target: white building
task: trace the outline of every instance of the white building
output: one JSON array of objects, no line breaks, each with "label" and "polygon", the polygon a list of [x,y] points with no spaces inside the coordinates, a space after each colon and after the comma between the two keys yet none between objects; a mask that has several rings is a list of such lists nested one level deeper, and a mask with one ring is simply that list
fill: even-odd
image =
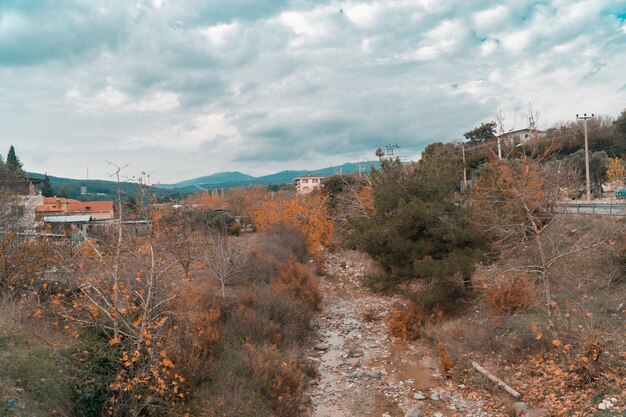
[{"label": "white building", "polygon": [[547,132],[529,128],[525,128],[523,129],[506,132],[495,138],[500,140],[505,144],[516,145],[526,143],[534,137],[541,138],[545,137],[546,133]]},{"label": "white building", "polygon": [[302,195],[311,193],[315,190],[320,190],[321,188],[322,181],[325,177],[314,175],[310,173],[306,175],[294,178],[293,181],[295,184],[297,192]]}]

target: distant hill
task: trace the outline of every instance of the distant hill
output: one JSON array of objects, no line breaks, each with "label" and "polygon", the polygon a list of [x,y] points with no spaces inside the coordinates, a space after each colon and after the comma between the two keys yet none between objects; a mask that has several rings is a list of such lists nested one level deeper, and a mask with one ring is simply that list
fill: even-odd
[{"label": "distant hill", "polygon": [[351,163],[314,170],[287,170],[264,176],[256,177],[251,177],[245,180],[229,181],[218,183],[196,183],[190,186],[175,189],[181,193],[194,193],[204,189],[225,189],[244,188],[255,185],[260,186],[287,184],[291,183],[295,177],[310,173],[322,176],[329,176],[341,173],[348,174],[358,172],[360,165],[363,172],[369,171],[372,166],[379,168],[379,161],[370,161],[361,163]]},{"label": "distant hill", "polygon": [[222,172],[179,182],[174,184],[159,184],[158,188],[181,188],[191,186],[198,184],[213,184],[233,182],[242,181],[253,180],[255,177],[236,171],[232,172]]},{"label": "distant hill", "polygon": [[[49,178],[55,193],[60,196],[62,189],[66,188],[69,192],[69,197],[75,199],[83,201],[87,201],[110,200],[116,198],[117,192],[117,183],[113,181],[100,180],[73,179],[69,178],[57,177],[49,175]],[[136,183],[126,182],[121,182],[120,187],[123,197],[127,195],[135,196],[140,186]],[[175,198],[179,196],[177,190],[163,189],[158,189],[155,187],[147,187],[159,197],[170,197]],[[34,173],[26,173],[27,176],[34,178],[44,178],[44,174]],[[87,186],[87,194],[81,194],[81,186]]]},{"label": "distant hill", "polygon": [[[163,184],[148,188],[160,198],[165,199],[174,199],[204,190],[245,188],[253,185],[262,186],[290,184],[295,177],[310,173],[322,176],[329,176],[340,173],[348,174],[358,172],[360,165],[363,172],[369,171],[372,166],[378,168],[379,164],[376,160],[362,163],[351,163],[314,170],[287,170],[264,176],[256,177],[239,172],[223,172],[170,184]],[[101,180],[69,179],[61,177],[49,176],[54,191],[57,195],[61,194],[61,190],[66,187],[69,192],[70,197],[80,200],[108,200],[116,197],[117,189],[117,183],[113,181]],[[121,187],[123,195],[136,195],[139,187],[136,183],[122,182]],[[32,178],[43,178],[44,174],[28,173]],[[86,186],[88,194],[81,195],[81,186]]]}]

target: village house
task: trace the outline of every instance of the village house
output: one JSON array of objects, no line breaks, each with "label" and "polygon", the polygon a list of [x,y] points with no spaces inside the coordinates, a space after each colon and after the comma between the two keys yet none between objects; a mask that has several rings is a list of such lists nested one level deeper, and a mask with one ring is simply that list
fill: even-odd
[{"label": "village house", "polygon": [[308,194],[316,190],[321,190],[322,181],[325,177],[315,175],[308,173],[307,175],[294,178],[293,181],[296,187],[297,193],[303,195]]},{"label": "village house", "polygon": [[521,129],[507,132],[505,132],[495,138],[501,140],[503,144],[515,145],[522,144],[526,143],[534,137],[541,138],[545,137],[546,132],[540,130],[528,128]]},{"label": "village house", "polygon": [[92,201],[82,202],[77,200],[54,197],[47,197],[43,199],[43,204],[36,207],[37,216],[40,220],[45,217],[62,216],[89,216],[93,220],[109,220],[114,218],[114,206],[113,201]]},{"label": "village house", "polygon": [[[10,223],[12,227],[16,228],[24,232],[33,233],[38,224],[36,220],[35,211],[37,206],[43,203],[43,198],[36,185],[42,180],[30,178],[11,178],[3,176],[0,179],[0,193],[7,193],[4,195],[9,197],[5,198],[2,217],[5,220],[11,219]],[[4,231],[0,230],[0,234]]]}]

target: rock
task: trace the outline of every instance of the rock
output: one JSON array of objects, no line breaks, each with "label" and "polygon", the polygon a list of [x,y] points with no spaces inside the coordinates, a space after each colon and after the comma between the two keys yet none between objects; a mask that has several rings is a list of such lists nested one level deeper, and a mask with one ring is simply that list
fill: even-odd
[{"label": "rock", "polygon": [[393,417],[388,413],[384,413],[383,412],[382,417]]},{"label": "rock", "polygon": [[420,392],[418,392],[414,394],[414,399],[417,400],[424,400],[427,398]]},{"label": "rock", "polygon": [[422,416],[419,410],[415,409],[411,410],[404,416],[407,417],[422,417]]},{"label": "rock", "polygon": [[366,375],[373,378],[377,378],[377,379],[382,377],[382,372],[378,370],[368,370],[363,373]]},{"label": "rock", "polygon": [[351,359],[347,359],[346,364],[352,367],[359,367],[361,366],[361,362],[360,359],[356,358],[349,358]]},{"label": "rock", "polygon": [[443,414],[440,412],[435,412],[434,415],[434,417],[443,417]]},{"label": "rock", "polygon": [[325,351],[329,350],[329,345],[325,343],[319,343],[314,346],[314,350],[319,351]]},{"label": "rock", "polygon": [[615,404],[613,403],[617,403],[617,399],[615,398],[611,398],[610,400],[608,399],[603,399],[598,405],[598,409],[603,410],[608,410],[612,408]]},{"label": "rock", "polygon": [[526,411],[523,415],[525,417],[546,417],[547,415],[547,410],[542,408],[537,408],[539,409],[530,409]]},{"label": "rock", "polygon": [[350,350],[348,354],[348,358],[358,358],[364,356],[364,352],[361,350]]},{"label": "rock", "polygon": [[517,402],[513,404],[513,409],[517,417],[518,416],[522,416],[528,409],[528,405],[524,402]]},{"label": "rock", "polygon": [[436,401],[440,400],[441,398],[440,394],[436,392],[433,392],[430,397],[431,400]]}]

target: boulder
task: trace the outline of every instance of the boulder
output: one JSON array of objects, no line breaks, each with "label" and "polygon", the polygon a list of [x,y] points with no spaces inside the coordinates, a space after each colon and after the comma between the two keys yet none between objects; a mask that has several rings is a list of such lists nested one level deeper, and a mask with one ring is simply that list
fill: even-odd
[{"label": "boulder", "polygon": [[417,400],[426,400],[426,396],[425,396],[420,392],[418,392],[414,394],[414,399]]}]

